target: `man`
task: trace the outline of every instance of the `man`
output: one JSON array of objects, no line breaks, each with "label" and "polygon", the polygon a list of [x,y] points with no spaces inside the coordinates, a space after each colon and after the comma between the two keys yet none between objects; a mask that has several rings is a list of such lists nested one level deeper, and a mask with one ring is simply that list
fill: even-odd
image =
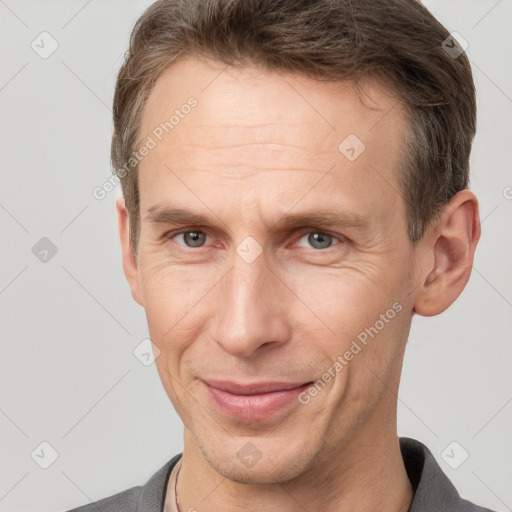
[{"label": "man", "polygon": [[469,62],[457,43],[420,3],[412,0],[371,1],[161,0],[152,5],[136,23],[125,62],[119,74],[114,101],[113,163],[125,195],[116,202],[125,272],[134,298],[145,310],[160,379],[184,424],[184,448],[145,484],[76,510],[127,511],[339,511],[344,510],[396,512],[488,510],[462,500],[425,445],[416,440],[396,437],[396,408],[402,361],[413,315],[434,316],[444,311],[458,298],[469,278],[480,229],[477,198],[467,189],[469,157],[476,121],[475,93]]}]

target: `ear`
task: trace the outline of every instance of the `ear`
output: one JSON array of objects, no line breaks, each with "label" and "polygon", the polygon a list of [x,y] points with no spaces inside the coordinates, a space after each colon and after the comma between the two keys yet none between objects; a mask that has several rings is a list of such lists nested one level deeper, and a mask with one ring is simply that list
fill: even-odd
[{"label": "ear", "polygon": [[126,207],[124,197],[118,197],[116,200],[116,208],[118,223],[118,227],[122,250],[122,260],[124,273],[130,287],[134,299],[138,304],[142,306],[141,290],[137,262],[130,237],[129,220],[129,216]]},{"label": "ear", "polygon": [[437,222],[430,229],[423,242],[424,246],[421,252],[429,263],[423,275],[415,297],[414,312],[423,316],[433,316],[441,313],[453,303],[465,288],[471,273],[475,251],[480,235],[480,227],[478,202],[476,197],[470,190],[466,189],[457,193],[449,202]]}]

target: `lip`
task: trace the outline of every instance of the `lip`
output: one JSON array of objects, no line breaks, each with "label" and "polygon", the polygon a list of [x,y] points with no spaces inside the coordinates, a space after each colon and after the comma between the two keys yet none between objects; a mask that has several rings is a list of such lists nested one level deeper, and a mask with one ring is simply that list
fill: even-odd
[{"label": "lip", "polygon": [[301,392],[314,382],[302,383],[267,382],[242,384],[225,381],[203,380],[209,397],[215,407],[227,415],[246,420],[255,420],[267,418],[294,401]]}]

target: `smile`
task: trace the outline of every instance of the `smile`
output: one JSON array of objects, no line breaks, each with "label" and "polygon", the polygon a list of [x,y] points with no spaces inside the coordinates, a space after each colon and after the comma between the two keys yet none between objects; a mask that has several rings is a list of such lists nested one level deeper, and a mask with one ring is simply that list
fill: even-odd
[{"label": "smile", "polygon": [[220,381],[203,381],[210,401],[220,411],[229,416],[245,420],[259,420],[269,417],[293,402],[298,403],[297,396],[313,383],[260,383],[245,385]]}]

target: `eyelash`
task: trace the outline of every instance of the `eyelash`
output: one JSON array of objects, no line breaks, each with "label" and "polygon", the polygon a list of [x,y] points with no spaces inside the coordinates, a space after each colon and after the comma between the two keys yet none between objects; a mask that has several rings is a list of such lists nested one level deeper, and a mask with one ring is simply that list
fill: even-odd
[{"label": "eyelash", "polygon": [[[295,240],[295,244],[306,235],[314,233],[315,234],[319,234],[326,235],[333,238],[334,240],[338,240],[341,245],[345,243],[349,240],[341,235],[332,234],[331,232],[308,228],[298,234]],[[210,236],[206,230],[191,228],[186,229],[175,232],[172,231],[165,234],[164,237],[165,241],[171,240],[176,236],[191,232],[194,233],[204,233],[206,236]],[[309,248],[312,252],[326,252],[330,249],[334,248],[338,244],[332,243],[334,244],[324,249]],[[188,246],[184,244],[178,244],[182,247],[192,250],[196,250],[205,248],[205,246],[200,246],[196,248]],[[298,246],[301,249],[307,249],[307,248]]]}]

